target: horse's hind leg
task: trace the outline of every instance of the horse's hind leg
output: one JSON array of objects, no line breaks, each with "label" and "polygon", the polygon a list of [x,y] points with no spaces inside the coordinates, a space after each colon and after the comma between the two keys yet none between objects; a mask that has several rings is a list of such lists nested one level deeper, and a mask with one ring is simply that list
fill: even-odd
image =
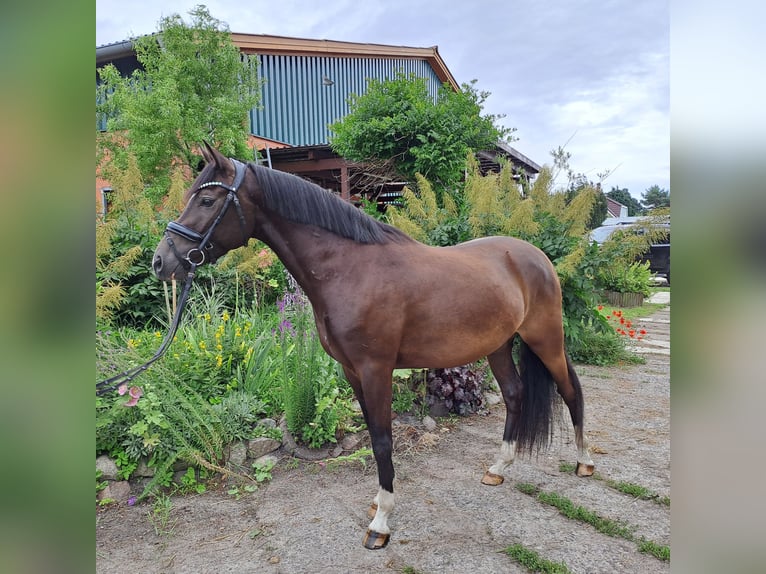
[{"label": "horse's hind leg", "polygon": [[[590,476],[594,474],[595,465],[591,457],[588,445],[588,441],[584,431],[584,401],[579,380],[569,357],[565,356],[567,372],[567,378],[569,385],[564,387],[574,389],[574,399],[567,400],[559,390],[570,412],[575,434],[575,441],[578,451],[576,473],[579,476]],[[558,379],[555,379],[557,383],[557,389],[561,389]]]},{"label": "horse's hind leg", "polygon": [[514,426],[519,418],[523,396],[523,386],[512,357],[512,340],[487,357],[491,369],[500,387],[506,408],[506,419],[502,445],[496,462],[487,470],[481,482],[486,485],[494,486],[501,484],[504,480],[503,472],[513,463],[515,457],[516,445],[512,438],[514,431]]},{"label": "horse's hind leg", "polygon": [[379,489],[373,501],[371,510],[375,513],[362,542],[367,549],[379,549],[386,546],[390,537],[390,529],[387,523],[388,518],[394,507],[393,485],[394,473],[392,458],[392,446],[391,407],[392,395],[391,372],[384,369],[369,369],[361,378],[353,371],[344,366],[344,371],[359,401],[368,427],[378,471]]},{"label": "horse's hind leg", "polygon": [[577,460],[576,475],[581,476],[589,476],[593,474],[595,465],[590,455],[587,439],[584,432],[584,400],[580,383],[570,359],[566,355],[563,344],[563,331],[559,340],[550,337],[537,340],[525,340],[529,348],[539,359],[548,370],[556,384],[557,391],[564,401],[569,411],[574,429],[575,439],[577,450]]}]

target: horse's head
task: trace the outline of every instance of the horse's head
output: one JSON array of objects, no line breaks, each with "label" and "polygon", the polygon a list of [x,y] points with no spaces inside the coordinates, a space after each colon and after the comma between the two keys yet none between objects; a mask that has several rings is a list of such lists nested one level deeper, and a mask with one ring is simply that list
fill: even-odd
[{"label": "horse's head", "polygon": [[252,224],[249,228],[238,194],[239,188],[250,170],[240,162],[228,159],[205,142],[201,151],[207,164],[186,194],[186,206],[178,219],[169,223],[164,236],[155,252],[152,264],[154,272],[159,279],[166,280],[173,278],[183,279],[190,269],[208,262],[212,263],[228,251],[246,244],[249,238]]}]

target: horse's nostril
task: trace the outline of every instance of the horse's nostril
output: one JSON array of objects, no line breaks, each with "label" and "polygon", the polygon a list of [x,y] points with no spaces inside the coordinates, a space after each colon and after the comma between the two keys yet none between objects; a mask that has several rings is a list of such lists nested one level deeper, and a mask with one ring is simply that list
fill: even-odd
[{"label": "horse's nostril", "polygon": [[156,254],[153,259],[153,263],[152,263],[155,273],[159,273],[159,272],[162,268],[162,259],[160,255]]}]

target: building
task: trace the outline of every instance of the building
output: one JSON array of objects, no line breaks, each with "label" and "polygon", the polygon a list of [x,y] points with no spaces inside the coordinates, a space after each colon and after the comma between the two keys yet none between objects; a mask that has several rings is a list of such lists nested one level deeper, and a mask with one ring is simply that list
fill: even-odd
[{"label": "building", "polygon": [[[253,109],[250,114],[251,143],[271,167],[302,176],[349,199],[358,192],[364,180],[364,190],[370,190],[369,181],[364,179],[364,169],[332,153],[330,146],[328,125],[349,114],[348,98],[352,94],[365,94],[368,78],[392,79],[400,72],[425,78],[430,92],[435,96],[440,86],[447,85],[456,90],[460,87],[439,54],[437,46],[423,48],[294,38],[278,36],[232,33],[233,42],[243,54],[257,57],[259,74],[263,80],[260,109]],[[519,173],[530,179],[540,171],[540,166],[507,144],[500,142],[496,149],[478,153],[482,170],[490,171],[499,169],[498,158],[502,157],[511,162]],[[110,63],[127,76],[140,66],[130,40],[96,48],[96,69]],[[381,181],[375,197],[396,197],[405,182]]]}]

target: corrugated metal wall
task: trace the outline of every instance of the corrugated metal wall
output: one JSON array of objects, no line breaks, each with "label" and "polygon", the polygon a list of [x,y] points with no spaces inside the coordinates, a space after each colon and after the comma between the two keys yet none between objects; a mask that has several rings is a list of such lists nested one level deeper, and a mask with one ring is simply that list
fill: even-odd
[{"label": "corrugated metal wall", "polygon": [[[440,81],[426,60],[322,57],[304,56],[259,55],[259,75],[265,81],[262,90],[261,108],[251,111],[251,130],[253,134],[297,146],[329,143],[327,125],[349,114],[347,100],[350,94],[365,94],[368,77],[382,80],[393,79],[400,72],[426,78],[431,96],[436,97]],[[324,79],[332,81],[330,86]]]}]

